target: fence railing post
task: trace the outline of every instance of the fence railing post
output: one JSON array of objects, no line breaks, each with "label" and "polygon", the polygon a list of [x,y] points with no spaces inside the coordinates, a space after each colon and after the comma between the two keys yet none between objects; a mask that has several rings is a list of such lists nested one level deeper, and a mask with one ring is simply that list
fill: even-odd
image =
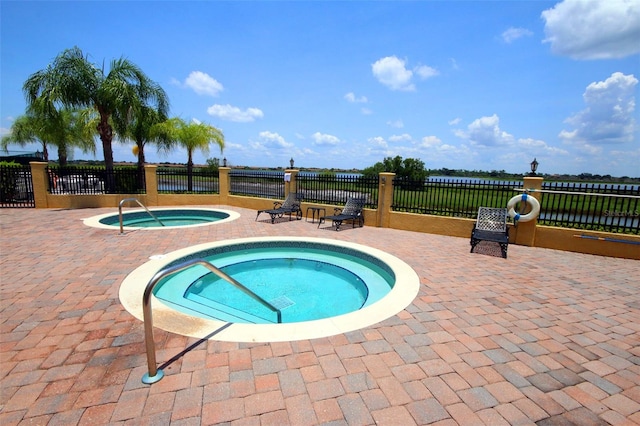
[{"label": "fence railing post", "polygon": [[47,162],[30,162],[32,178],[33,190],[35,205],[36,208],[48,208],[48,199],[49,181],[46,168],[48,164]]},{"label": "fence railing post", "polygon": [[387,228],[390,226],[390,216],[393,200],[394,187],[393,182],[396,173],[383,172],[379,174],[379,190],[377,212],[377,222],[375,226]]},{"label": "fence railing post", "polygon": [[[527,222],[519,222],[515,228],[515,243],[519,245],[530,246],[535,246],[535,240],[537,224],[537,218]],[[523,188],[526,190],[531,189],[538,190],[542,189],[543,178],[539,177],[533,177],[525,176],[523,182]],[[542,194],[539,192],[533,192],[528,195],[534,197],[540,201]]]}]

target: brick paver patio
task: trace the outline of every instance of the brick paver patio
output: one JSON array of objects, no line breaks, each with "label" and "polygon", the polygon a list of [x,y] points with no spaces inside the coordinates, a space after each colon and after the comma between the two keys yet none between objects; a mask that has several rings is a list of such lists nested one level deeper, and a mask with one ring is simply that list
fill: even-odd
[{"label": "brick paver patio", "polygon": [[[0,424],[67,425],[127,424],[336,425],[409,425],[414,424],[461,425],[574,425],[640,424],[640,262],[511,245],[508,259],[468,252],[470,240],[372,227],[330,231],[304,221],[281,222],[255,221],[254,210],[223,207],[241,213],[241,218],[228,224],[177,230],[119,232],[86,227],[80,219],[117,209],[42,210],[30,209],[0,209],[1,336],[0,347]],[[140,383],[146,364],[142,323],[123,309],[117,295],[124,276],[154,255],[213,240],[270,235],[322,237],[350,241],[384,250],[411,264],[421,279],[421,288],[414,302],[399,314],[365,329],[321,339],[275,343],[236,343],[204,341],[155,330],[159,363],[164,365],[165,378],[151,386]]]}]

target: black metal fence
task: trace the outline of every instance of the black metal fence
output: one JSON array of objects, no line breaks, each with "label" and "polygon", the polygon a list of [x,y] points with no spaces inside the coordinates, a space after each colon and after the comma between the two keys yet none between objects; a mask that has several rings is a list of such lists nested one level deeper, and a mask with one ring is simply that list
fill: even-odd
[{"label": "black metal fence", "polygon": [[0,207],[7,208],[35,208],[35,203],[33,189],[31,169],[30,165],[14,165],[4,166],[0,166]]},{"label": "black metal fence", "polygon": [[158,168],[156,172],[158,184],[158,193],[193,193],[214,194],[219,193],[219,174],[217,170],[206,168],[195,168],[190,174],[186,168]]},{"label": "black metal fence", "polygon": [[49,182],[49,190],[51,194],[122,194],[141,194],[146,192],[144,170],[140,170],[136,167],[116,167],[108,172],[105,167],[93,166],[48,166],[47,171]]},{"label": "black metal fence", "polygon": [[516,194],[514,190],[522,186],[522,182],[459,179],[435,179],[427,181],[418,181],[395,178],[394,183],[394,193],[393,202],[391,207],[393,211],[469,218],[476,218],[480,206],[487,207],[505,207],[510,199]]},{"label": "black metal fence", "polygon": [[[640,185],[556,182],[543,182],[539,223],[544,225],[619,233],[640,234]],[[510,199],[522,191],[522,182],[472,179],[430,179],[426,181],[413,181],[395,177],[392,211],[470,218],[475,218],[479,207],[505,207]],[[48,166],[49,190],[52,194],[133,194],[146,192],[144,173],[135,167],[115,167],[111,173],[98,166]],[[378,176],[368,177],[356,174],[310,173],[298,173],[297,188],[306,203],[344,205],[349,197],[363,197],[367,199],[366,208],[374,209],[378,208]],[[162,168],[157,170],[159,193],[219,193],[220,187],[218,170],[196,169],[190,174],[183,168]],[[282,172],[231,170],[230,175],[230,194],[284,200],[286,174]],[[4,165],[0,167],[0,207],[35,207],[30,166]]]},{"label": "black metal fence", "polygon": [[230,194],[235,195],[251,196],[274,199],[284,199],[285,188],[284,172],[247,171],[233,170],[230,173]]},{"label": "black metal fence", "polygon": [[377,176],[368,177],[354,174],[332,174],[300,173],[297,177],[297,184],[298,192],[302,193],[305,202],[344,205],[349,198],[366,198],[365,208],[371,208],[376,209],[378,204],[378,187],[379,181]]},{"label": "black metal fence", "polygon": [[541,213],[538,219],[538,223],[545,225],[620,233],[640,234],[640,185],[557,182],[543,182],[543,190],[541,206]]}]

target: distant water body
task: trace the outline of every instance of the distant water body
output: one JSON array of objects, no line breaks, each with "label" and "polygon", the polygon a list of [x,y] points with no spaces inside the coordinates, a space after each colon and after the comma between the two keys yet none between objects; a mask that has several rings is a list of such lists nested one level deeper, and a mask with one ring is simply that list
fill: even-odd
[{"label": "distant water body", "polygon": [[[545,189],[569,185],[574,189],[579,189],[613,187],[620,190],[638,190],[640,185],[636,184],[610,183],[595,183],[573,182],[560,182],[545,180],[544,185]],[[506,180],[486,178],[453,176],[428,176],[425,182],[439,182],[478,183],[485,183],[489,182],[493,183],[511,185],[523,182],[519,179]],[[238,170],[240,172],[249,174],[253,172],[258,173],[265,173],[277,175],[283,175],[284,171],[270,170],[266,171]],[[343,177],[352,178],[362,176],[362,173],[335,172],[337,177]],[[327,172],[313,172],[301,171],[300,175],[316,176]]]}]

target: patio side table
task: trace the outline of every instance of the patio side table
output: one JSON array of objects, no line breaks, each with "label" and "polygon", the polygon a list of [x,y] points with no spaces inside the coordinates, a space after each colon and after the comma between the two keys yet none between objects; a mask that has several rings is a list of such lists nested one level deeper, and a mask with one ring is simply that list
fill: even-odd
[{"label": "patio side table", "polygon": [[[308,223],[308,215],[310,210],[312,214],[312,223],[315,223],[316,214],[318,216],[318,220],[326,215],[326,209],[323,207],[307,207],[305,214],[305,219]],[[320,214],[322,211],[322,215]]]}]

